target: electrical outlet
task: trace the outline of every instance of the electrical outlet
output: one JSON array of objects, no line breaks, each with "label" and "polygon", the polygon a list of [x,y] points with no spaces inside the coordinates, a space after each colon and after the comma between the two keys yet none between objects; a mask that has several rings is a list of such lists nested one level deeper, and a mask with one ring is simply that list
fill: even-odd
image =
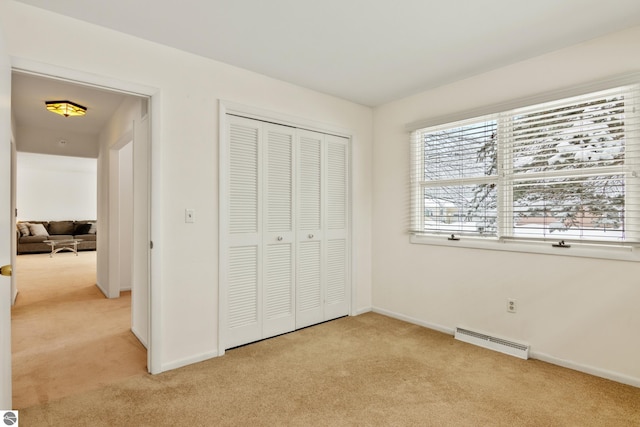
[{"label": "electrical outlet", "polygon": [[517,302],[515,299],[509,298],[507,300],[507,312],[512,313],[516,313],[517,311]]}]

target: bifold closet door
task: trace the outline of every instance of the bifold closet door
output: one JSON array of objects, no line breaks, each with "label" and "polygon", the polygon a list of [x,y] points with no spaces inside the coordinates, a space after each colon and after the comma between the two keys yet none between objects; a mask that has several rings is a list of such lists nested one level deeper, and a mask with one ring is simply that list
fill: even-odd
[{"label": "bifold closet door", "polygon": [[223,339],[225,349],[295,330],[295,311],[294,306],[295,290],[294,193],[294,141],[295,129],[228,115],[228,161],[226,173],[228,215],[224,222],[226,248],[220,256],[223,269],[221,286],[226,327]]},{"label": "bifold closet door", "polygon": [[261,243],[262,215],[262,147],[260,143],[262,139],[262,127],[260,122],[231,116],[227,116],[227,131],[228,141],[225,180],[225,188],[228,207],[225,217],[221,219],[223,223],[222,231],[226,244],[221,249],[220,257],[222,270],[221,305],[225,322],[223,341],[226,349],[261,339],[263,310],[262,305],[262,247]]},{"label": "bifold closet door", "polygon": [[296,299],[296,328],[300,328],[349,314],[349,301],[348,286],[349,282],[348,205],[348,139],[340,137],[298,129],[298,220],[297,239],[298,245]]},{"label": "bifold closet door", "polygon": [[221,338],[226,349],[284,333],[349,314],[349,197],[348,193],[349,139],[230,115],[226,115],[226,143],[221,148],[222,169],[221,182],[221,237],[220,258]]},{"label": "bifold closet door", "polygon": [[263,127],[264,145],[263,226],[263,338],[269,337],[295,330],[295,272],[294,268],[295,252],[294,230],[295,225],[294,210],[294,146],[295,128],[264,123]]},{"label": "bifold closet door", "polygon": [[348,174],[349,168],[348,139],[330,135],[326,135],[325,140],[326,161],[325,176],[326,187],[325,198],[325,212],[326,220],[324,236],[326,244],[326,289],[324,305],[324,320],[334,319],[349,314],[350,289],[349,282],[350,275],[349,264],[350,253],[349,246],[349,213]]},{"label": "bifold closet door", "polygon": [[324,134],[309,131],[299,130],[297,147],[298,159],[297,199],[298,203],[297,215],[298,219],[297,240],[298,246],[296,296],[296,329],[322,322],[324,318],[323,302],[324,296],[323,288],[324,276],[322,220],[323,166],[322,160],[324,152]]}]

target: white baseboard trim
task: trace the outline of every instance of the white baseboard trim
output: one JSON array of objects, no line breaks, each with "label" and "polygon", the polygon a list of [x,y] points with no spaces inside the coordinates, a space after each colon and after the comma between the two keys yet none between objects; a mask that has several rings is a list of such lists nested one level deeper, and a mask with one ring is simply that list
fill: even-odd
[{"label": "white baseboard trim", "polygon": [[586,365],[579,364],[574,362],[562,359],[543,353],[532,351],[530,351],[530,358],[538,360],[570,369],[617,382],[628,385],[640,388],[640,378],[636,378],[626,375],[607,370]]},{"label": "white baseboard trim", "polygon": [[[530,358],[595,376],[607,379],[620,383],[640,388],[640,378],[636,378],[626,375],[586,365],[579,364],[574,362],[562,359],[543,353],[530,350],[529,355]],[[440,325],[427,322],[377,307],[373,307],[372,311],[384,315],[441,332],[451,335],[455,335],[455,329],[448,328]]]},{"label": "white baseboard trim", "polygon": [[96,283],[96,285],[98,288],[103,294],[106,298],[110,298],[108,296],[108,294],[104,288],[102,287],[100,283]]},{"label": "white baseboard trim", "polygon": [[161,365],[161,372],[177,369],[185,366],[204,361],[219,356],[219,352],[215,351],[213,352],[201,353],[201,354],[183,359],[167,363]]},{"label": "white baseboard trim", "polygon": [[367,313],[372,311],[372,307],[364,307],[366,308],[362,308],[356,309],[352,316],[357,316],[362,314]]},{"label": "white baseboard trim", "polygon": [[407,316],[391,311],[383,309],[377,307],[373,307],[372,310],[373,312],[397,319],[428,328],[437,331],[453,336],[455,333],[455,329],[450,328],[440,325],[432,323],[427,322]]},{"label": "white baseboard trim", "polygon": [[148,350],[148,347],[147,340],[142,338],[141,334],[138,333],[134,327],[133,328],[132,326],[131,331],[134,335],[147,350]]},{"label": "white baseboard trim", "polygon": [[127,286],[129,287],[124,287],[120,289],[121,292],[126,291],[130,291],[132,290],[131,286]]}]

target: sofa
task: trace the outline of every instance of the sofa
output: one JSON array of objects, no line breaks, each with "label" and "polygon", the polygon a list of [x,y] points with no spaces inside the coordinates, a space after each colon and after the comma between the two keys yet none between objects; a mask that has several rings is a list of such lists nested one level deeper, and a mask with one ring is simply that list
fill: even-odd
[{"label": "sofa", "polygon": [[96,250],[96,220],[84,220],[82,221],[70,220],[68,221],[21,221],[17,223],[17,254],[40,253],[51,252],[51,246],[43,242],[46,240],[80,239],[77,250]]}]

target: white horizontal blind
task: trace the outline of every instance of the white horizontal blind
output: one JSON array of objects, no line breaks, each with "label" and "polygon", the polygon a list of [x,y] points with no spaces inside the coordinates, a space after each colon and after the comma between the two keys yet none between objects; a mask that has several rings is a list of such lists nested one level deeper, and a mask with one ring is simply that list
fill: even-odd
[{"label": "white horizontal blind", "polygon": [[422,129],[412,134],[412,190],[411,231],[423,234],[443,233],[519,239],[633,243],[639,241],[640,219],[640,189],[638,174],[640,139],[638,85],[630,85],[608,90],[517,109],[479,118]]},{"label": "white horizontal blind", "polygon": [[495,236],[497,215],[497,159],[496,155],[497,123],[494,117],[490,116],[414,132],[412,148],[413,155],[413,200],[414,212],[412,224],[412,231],[420,233],[435,233]]},{"label": "white horizontal blind", "polygon": [[523,238],[545,238],[569,240],[620,242],[637,240],[632,226],[638,216],[637,180],[634,176],[638,152],[637,146],[638,119],[635,105],[637,89],[629,86],[516,110],[511,115],[511,132],[504,143],[507,157],[512,159],[513,213],[512,237]]}]

